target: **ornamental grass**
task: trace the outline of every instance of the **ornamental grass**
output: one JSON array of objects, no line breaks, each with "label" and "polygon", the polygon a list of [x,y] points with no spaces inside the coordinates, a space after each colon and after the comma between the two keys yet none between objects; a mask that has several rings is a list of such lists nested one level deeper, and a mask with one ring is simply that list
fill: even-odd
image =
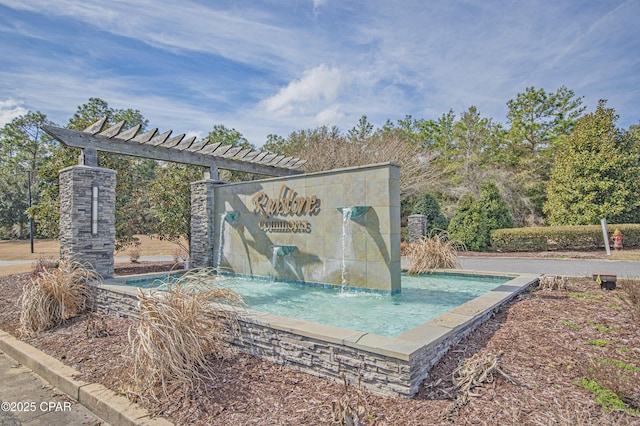
[{"label": "ornamental grass", "polygon": [[149,395],[155,397],[159,386],[167,396],[169,386],[178,386],[194,389],[198,388],[209,375],[207,371],[207,356],[212,353],[219,356],[224,354],[226,338],[237,329],[237,317],[244,302],[242,296],[225,286],[230,280],[215,274],[213,269],[206,269],[193,272],[189,272],[174,280],[138,294],[138,307],[140,311],[140,321],[135,332],[131,327],[128,334],[133,363],[133,371],[132,376],[136,393],[140,396]]},{"label": "ornamental grass", "polygon": [[407,250],[407,256],[410,262],[410,266],[407,272],[411,274],[420,274],[432,271],[438,269],[453,269],[461,267],[458,256],[458,250],[464,250],[464,244],[461,243],[454,239],[450,239],[448,233],[442,232],[428,237],[424,237],[420,241],[410,244]]},{"label": "ornamental grass", "polygon": [[72,260],[61,259],[57,267],[44,267],[39,270],[31,277],[30,282],[23,287],[23,291],[19,301],[21,307],[20,320],[20,331],[23,336],[32,337],[41,332],[56,326],[68,319],[87,310],[90,305],[91,293],[87,284],[91,281],[100,280],[100,275],[87,264],[83,264]]},{"label": "ornamental grass", "polygon": [[501,367],[501,357],[502,353],[495,354],[489,353],[476,353],[471,357],[466,359],[453,371],[452,376],[456,396],[454,400],[446,409],[445,416],[449,417],[469,402],[469,397],[478,397],[481,395],[474,392],[474,388],[483,386],[484,384],[493,382],[495,374],[499,375],[511,383],[516,384],[505,372]]}]

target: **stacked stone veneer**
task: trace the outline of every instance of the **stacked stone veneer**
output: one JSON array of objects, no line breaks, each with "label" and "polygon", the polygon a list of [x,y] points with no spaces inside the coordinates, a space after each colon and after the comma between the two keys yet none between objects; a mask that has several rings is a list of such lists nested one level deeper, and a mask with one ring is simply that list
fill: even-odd
[{"label": "stacked stone veneer", "polygon": [[[400,171],[397,165],[386,163],[295,176],[240,183],[218,185],[205,181],[192,184],[192,263],[198,266],[214,266],[214,259],[221,258],[220,266],[237,274],[260,276],[274,276],[280,279],[343,285],[343,267],[345,267],[348,286],[387,292],[400,291]],[[254,212],[253,196],[261,191],[272,199],[277,199],[283,184],[298,197],[317,197],[317,207],[312,214],[277,214],[267,217]],[[266,231],[259,226],[269,221],[309,224],[305,230],[292,232]],[[337,207],[371,206],[362,217],[347,221],[346,234],[343,238],[343,217]],[[275,257],[275,268],[272,267],[274,246],[295,246],[296,250],[288,255]],[[220,218],[225,211],[240,213],[234,223],[221,223]],[[223,252],[219,254],[220,231],[223,231]]]},{"label": "stacked stone veneer", "polygon": [[[103,278],[113,277],[114,272],[115,222],[115,200],[116,172],[109,169],[85,166],[73,166],[59,171],[60,205],[60,257],[91,264]],[[98,187],[98,219],[97,234],[92,234],[92,189],[94,185]]]},{"label": "stacked stone veneer", "polygon": [[224,182],[213,180],[205,180],[191,183],[191,227],[190,258],[191,266],[195,268],[213,266],[214,244],[214,225],[215,221],[214,210],[215,201],[214,196],[214,187]]},{"label": "stacked stone veneer", "polygon": [[422,238],[426,236],[427,223],[428,219],[426,215],[410,215],[408,218],[409,243],[419,242]]},{"label": "stacked stone veneer", "polygon": [[421,381],[418,375],[412,373],[412,362],[352,347],[338,341],[330,341],[303,335],[294,332],[273,328],[266,324],[262,324],[259,319],[253,320],[240,320],[240,334],[232,342],[241,352],[256,356],[266,360],[291,367],[297,370],[316,376],[341,381],[343,373],[352,385],[360,383],[366,388],[384,394],[409,397],[418,392],[419,382],[412,384],[412,379]]},{"label": "stacked stone veneer", "polygon": [[[258,317],[240,321],[240,334],[232,342],[240,351],[317,376],[341,381],[343,373],[351,384],[361,383],[366,388],[379,393],[396,396],[411,397],[418,393],[421,383],[428,378],[430,370],[445,356],[449,348],[493,316],[502,303],[464,323],[452,328],[436,327],[439,332],[428,341],[421,345],[413,341],[404,341],[401,336],[394,340],[356,332],[351,338],[337,339],[314,337],[267,324]],[[366,341],[368,337],[391,341],[392,345],[382,349],[378,348],[366,349],[366,344],[359,342]],[[406,351],[408,347],[414,349]]]},{"label": "stacked stone veneer", "polygon": [[[483,302],[471,301],[440,317],[419,326],[396,338],[388,338],[350,330],[345,330],[267,314],[247,311],[240,313],[240,320],[228,329],[236,331],[228,335],[228,341],[240,351],[317,376],[341,381],[343,373],[352,384],[361,383],[364,387],[383,394],[410,397],[417,393],[422,382],[428,378],[430,371],[446,353],[450,347],[492,316],[502,306],[534,282],[531,278],[524,277],[517,285],[505,285],[480,298]],[[94,308],[100,312],[138,319],[136,288],[108,285],[94,287]]]},{"label": "stacked stone veneer", "polygon": [[93,298],[93,310],[105,314],[137,320],[140,318],[139,311],[137,307],[137,298],[135,294],[131,292],[115,291],[111,289],[100,286],[91,286]]}]

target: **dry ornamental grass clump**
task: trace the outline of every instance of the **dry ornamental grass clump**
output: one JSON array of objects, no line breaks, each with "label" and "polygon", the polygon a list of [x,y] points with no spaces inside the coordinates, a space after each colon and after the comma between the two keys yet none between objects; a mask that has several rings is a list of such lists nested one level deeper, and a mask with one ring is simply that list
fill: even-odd
[{"label": "dry ornamental grass clump", "polygon": [[100,279],[100,275],[88,265],[65,259],[61,259],[57,268],[44,268],[38,272],[36,278],[31,278],[30,282],[23,287],[23,292],[19,302],[21,307],[20,320],[20,331],[24,336],[32,337],[43,331],[58,325],[67,319],[85,311],[89,306],[91,295],[87,283]]},{"label": "dry ornamental grass clump", "polygon": [[549,291],[558,290],[567,291],[568,277],[564,276],[556,275],[543,275],[539,281],[539,288],[542,290],[551,290]]},{"label": "dry ornamental grass clump", "polygon": [[141,251],[139,247],[132,247],[128,252],[131,263],[138,263],[141,256]]},{"label": "dry ornamental grass clump", "polygon": [[358,389],[355,390],[355,397],[350,394],[349,387],[346,376],[342,373],[344,385],[344,395],[338,400],[332,401],[332,426],[364,426],[363,420],[366,416],[369,410],[368,404],[359,384]]},{"label": "dry ornamental grass clump", "polygon": [[408,258],[411,263],[407,273],[414,274],[420,274],[438,269],[454,269],[460,266],[458,255],[458,250],[464,250],[464,245],[456,240],[450,239],[446,231],[442,233],[423,238],[419,241],[411,244],[408,248]]},{"label": "dry ornamental grass clump", "polygon": [[225,337],[235,323],[243,300],[241,295],[223,286],[225,279],[213,274],[213,270],[206,269],[187,273],[176,280],[145,292],[141,290],[138,296],[138,305],[140,312],[140,322],[135,333],[130,328],[129,337],[134,367],[133,374],[134,386],[138,394],[156,396],[156,386],[160,385],[166,395],[169,384],[196,389],[206,377],[206,356],[211,353],[221,354]]},{"label": "dry ornamental grass clump", "polygon": [[473,391],[474,388],[481,386],[485,383],[490,383],[494,381],[494,374],[497,373],[511,383],[515,383],[501,368],[501,358],[502,353],[497,354],[485,353],[478,353],[467,359],[453,371],[453,381],[454,387],[457,392],[456,399],[448,406],[445,416],[450,416],[455,413],[469,401],[469,397],[476,397],[481,396]]}]

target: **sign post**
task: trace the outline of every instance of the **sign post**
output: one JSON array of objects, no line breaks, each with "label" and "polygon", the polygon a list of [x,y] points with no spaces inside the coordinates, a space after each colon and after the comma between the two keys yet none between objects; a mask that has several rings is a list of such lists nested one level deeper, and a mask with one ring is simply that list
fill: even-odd
[{"label": "sign post", "polygon": [[604,242],[607,256],[610,256],[611,254],[609,241],[606,218],[602,218],[601,220]]}]

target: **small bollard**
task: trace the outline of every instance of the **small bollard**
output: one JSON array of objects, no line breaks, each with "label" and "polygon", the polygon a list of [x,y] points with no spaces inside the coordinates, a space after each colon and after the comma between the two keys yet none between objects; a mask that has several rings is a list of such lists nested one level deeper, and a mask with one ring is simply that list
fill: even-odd
[{"label": "small bollard", "polygon": [[615,273],[605,272],[598,273],[592,273],[592,277],[596,283],[600,284],[601,289],[606,290],[612,290],[616,288],[617,275]]}]

